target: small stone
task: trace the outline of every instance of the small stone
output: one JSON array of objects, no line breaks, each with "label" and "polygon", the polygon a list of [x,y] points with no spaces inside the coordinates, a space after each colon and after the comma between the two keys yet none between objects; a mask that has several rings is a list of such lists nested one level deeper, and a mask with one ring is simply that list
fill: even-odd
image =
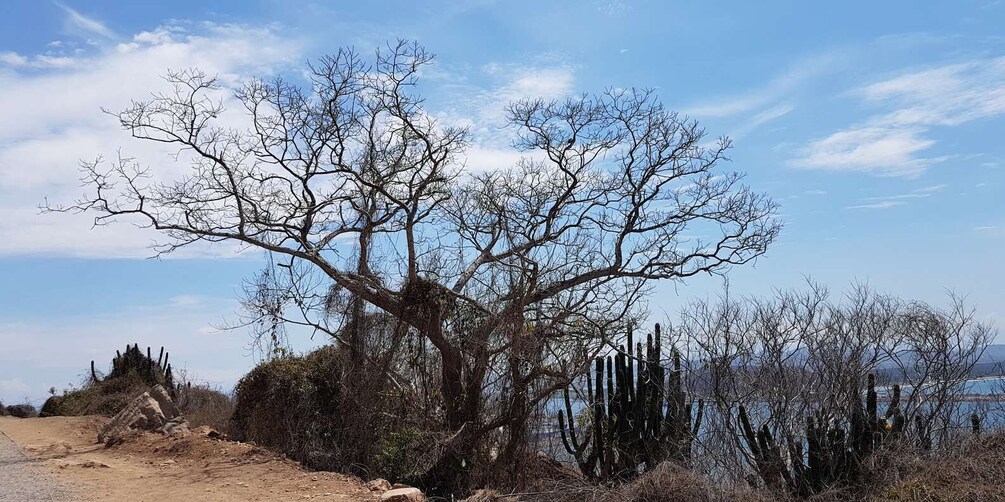
[{"label": "small stone", "polygon": [[406,488],[396,488],[383,493],[379,498],[379,502],[425,502],[425,497],[419,489],[412,487],[408,487]]},{"label": "small stone", "polygon": [[392,489],[391,484],[386,480],[381,478],[377,478],[366,483],[365,485],[370,491],[382,493]]}]

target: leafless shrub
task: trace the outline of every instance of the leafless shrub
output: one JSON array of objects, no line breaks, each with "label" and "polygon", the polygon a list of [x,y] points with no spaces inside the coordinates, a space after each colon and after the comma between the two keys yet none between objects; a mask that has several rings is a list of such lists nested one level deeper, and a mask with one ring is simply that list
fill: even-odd
[{"label": "leafless shrub", "polygon": [[867,374],[878,374],[880,383],[900,383],[905,393],[899,408],[911,423],[900,440],[923,449],[943,447],[962,430],[970,431],[972,405],[964,401],[965,383],[995,333],[993,327],[976,319],[974,312],[953,295],[945,309],[918,302],[908,302],[858,286],[836,302],[823,287],[812,283],[803,291],[778,291],[769,299],[731,297],[728,291],[715,302],[697,301],[685,308],[674,332],[687,351],[691,367],[693,392],[706,397],[711,408],[694,453],[696,469],[729,483],[755,478],[752,461],[737,432],[736,415],[738,406],[745,405],[756,423],[767,423],[785,458],[803,451],[807,417],[821,411],[835,424],[849,423],[860,406]]}]

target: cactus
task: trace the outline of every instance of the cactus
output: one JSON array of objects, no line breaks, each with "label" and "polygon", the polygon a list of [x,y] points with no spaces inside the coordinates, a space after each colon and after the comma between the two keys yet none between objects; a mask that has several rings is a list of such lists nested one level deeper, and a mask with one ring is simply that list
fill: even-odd
[{"label": "cactus", "polygon": [[893,385],[891,400],[884,415],[878,414],[878,398],[875,388],[875,375],[869,374],[867,380],[866,401],[864,406],[857,388],[853,393],[855,397],[850,410],[847,429],[822,410],[807,418],[805,449],[802,442],[794,438],[787,438],[788,450],[788,464],[783,457],[781,449],[773,437],[767,423],[755,431],[745,408],[740,405],[738,415],[740,431],[746,442],[754,467],[764,484],[775,489],[781,488],[802,496],[810,496],[838,483],[853,483],[859,478],[863,461],[892,437],[899,437],[905,430],[906,421],[900,409],[900,385]]},{"label": "cactus", "polygon": [[[147,347],[145,355],[136,344],[126,346],[125,352],[116,351],[116,355],[112,362],[112,371],[103,379],[106,380],[123,377],[133,373],[149,384],[162,384],[168,389],[174,389],[172,368],[168,362],[168,355],[162,346],[157,362],[153,360],[151,348]],[[92,361],[91,377],[95,382],[99,380]]]},{"label": "cactus", "polygon": [[583,474],[594,480],[629,479],[644,471],[650,470],[663,461],[670,460],[683,464],[689,464],[693,439],[700,427],[704,403],[698,400],[697,411],[692,421],[694,402],[688,402],[682,384],[679,353],[672,349],[673,369],[669,371],[661,365],[660,325],[656,324],[655,338],[649,334],[644,351],[641,342],[632,347],[632,331],[628,330],[627,347],[621,346],[615,356],[599,357],[595,360],[593,379],[586,377],[589,400],[590,425],[582,436],[578,435],[568,389],[563,392],[565,410],[558,413],[559,427],[564,446],[575,457]]}]

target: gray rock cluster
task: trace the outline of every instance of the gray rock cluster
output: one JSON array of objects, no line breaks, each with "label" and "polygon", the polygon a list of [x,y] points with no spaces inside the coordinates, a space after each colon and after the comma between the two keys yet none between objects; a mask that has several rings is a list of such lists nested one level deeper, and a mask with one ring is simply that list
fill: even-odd
[{"label": "gray rock cluster", "polygon": [[98,435],[98,441],[109,446],[123,441],[126,436],[134,431],[140,430],[161,432],[167,435],[184,435],[188,433],[188,424],[164,387],[158,384],[149,391],[141,394],[134,399],[102,428]]}]

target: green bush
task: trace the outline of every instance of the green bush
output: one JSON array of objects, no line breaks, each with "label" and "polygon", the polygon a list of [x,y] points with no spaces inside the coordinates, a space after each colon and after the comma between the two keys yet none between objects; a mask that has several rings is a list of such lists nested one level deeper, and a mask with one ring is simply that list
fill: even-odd
[{"label": "green bush", "polygon": [[418,464],[431,443],[431,439],[428,434],[417,428],[406,427],[399,430],[390,431],[380,440],[378,449],[375,458],[375,469],[385,479],[399,481],[416,472],[420,466]]}]

